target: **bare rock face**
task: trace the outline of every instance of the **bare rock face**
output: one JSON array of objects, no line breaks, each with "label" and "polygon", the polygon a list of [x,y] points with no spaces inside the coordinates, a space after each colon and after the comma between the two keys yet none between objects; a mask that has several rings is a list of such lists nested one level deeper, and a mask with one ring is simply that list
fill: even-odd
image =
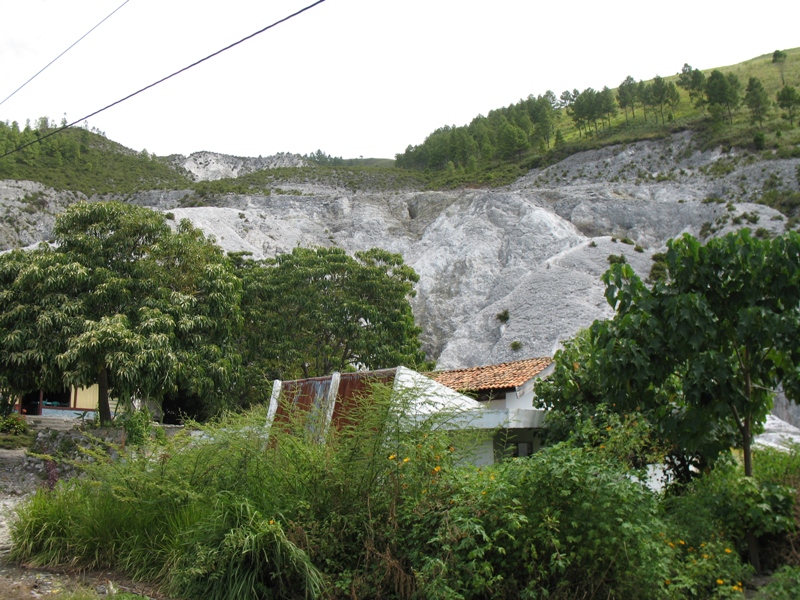
[{"label": "bare rock face", "polygon": [[[291,193],[266,195],[228,195],[214,199],[215,207],[179,208],[186,191],[152,191],[133,195],[127,201],[174,213],[175,222],[187,217],[228,251],[248,251],[256,258],[271,257],[299,246],[339,246],[351,253],[377,246],[401,254],[420,276],[412,304],[427,353],[443,368],[457,368],[552,354],[561,342],[597,319],[611,316],[600,277],[609,268],[608,255],[623,255],[642,277],[648,276],[654,253],[662,250],[667,240],[683,233],[721,235],[742,226],[762,227],[770,233],[783,233],[786,220],[771,208],[751,203],[769,186],[797,190],[799,160],[763,160],[760,156],[718,151],[696,151],[689,133],[578,154],[552,166],[534,170],[505,189],[432,192],[398,191],[354,191],[319,183],[293,184]],[[199,152],[182,164],[205,180],[267,167],[267,159],[243,159]],[[0,219],[0,236],[6,248],[47,237],[53,216],[49,213],[19,237]],[[0,183],[0,203],[8,214],[21,215],[29,182]],[[53,214],[78,196],[43,190]],[[496,315],[508,310],[508,323],[501,323]]]},{"label": "bare rock face", "polygon": [[260,170],[287,167],[299,167],[308,165],[300,155],[286,153],[265,157],[252,158],[244,157],[237,157],[211,152],[195,152],[188,157],[180,155],[171,157],[173,163],[184,169],[194,177],[195,181],[217,180],[225,178],[234,178]]},{"label": "bare rock face", "polygon": [[83,194],[75,192],[59,192],[36,182],[24,181],[0,180],[0,250],[29,246],[48,239],[55,222],[55,216],[61,212],[70,204],[86,198]]}]

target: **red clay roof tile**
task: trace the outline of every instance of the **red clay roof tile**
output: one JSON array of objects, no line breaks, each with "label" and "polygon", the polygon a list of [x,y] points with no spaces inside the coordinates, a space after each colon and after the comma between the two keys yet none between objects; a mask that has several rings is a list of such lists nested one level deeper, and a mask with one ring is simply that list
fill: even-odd
[{"label": "red clay roof tile", "polygon": [[521,386],[530,379],[540,373],[552,363],[552,359],[548,357],[540,357],[493,365],[430,373],[429,376],[440,383],[458,391],[474,391],[509,388]]}]

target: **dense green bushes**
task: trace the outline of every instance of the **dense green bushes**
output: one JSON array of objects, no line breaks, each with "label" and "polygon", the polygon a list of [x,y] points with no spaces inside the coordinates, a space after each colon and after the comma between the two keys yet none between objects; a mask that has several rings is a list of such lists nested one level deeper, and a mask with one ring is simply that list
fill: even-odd
[{"label": "dense green bushes", "polygon": [[666,599],[739,597],[750,569],[741,561],[742,544],[726,521],[748,517],[758,507],[765,536],[785,536],[791,504],[772,493],[790,478],[800,477],[797,454],[764,457],[761,483],[742,482],[740,470],[733,462],[700,479],[677,498],[653,493],[639,481],[640,474],[618,458],[628,452],[623,440],[641,433],[633,423],[609,421],[608,437],[556,444],[530,456],[479,469],[467,463],[476,437],[446,431],[447,414],[409,421],[412,397],[393,404],[386,389],[377,388],[354,409],[348,424],[318,444],[319,424],[301,418],[274,424],[268,439],[263,428],[266,412],[260,408],[126,455],[125,460],[99,460],[88,466],[87,476],[39,493],[21,508],[12,532],[15,558],[32,564],[119,568],[135,578],[159,582],[167,592],[177,597],[223,599],[320,597],[453,599],[575,597]]}]

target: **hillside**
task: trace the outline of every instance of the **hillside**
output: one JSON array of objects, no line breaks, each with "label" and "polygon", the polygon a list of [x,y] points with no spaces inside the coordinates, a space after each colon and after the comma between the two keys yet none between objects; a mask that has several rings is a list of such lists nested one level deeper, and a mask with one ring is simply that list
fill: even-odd
[{"label": "hillside", "polygon": [[685,64],[676,75],[656,74],[652,80],[636,82],[631,76],[620,82],[609,82],[601,89],[569,90],[528,97],[476,117],[467,125],[446,125],[432,132],[421,142],[396,155],[398,167],[426,172],[432,187],[487,186],[510,183],[528,169],[550,165],[579,152],[625,143],[665,138],[682,131],[694,131],[696,143],[706,149],[737,146],[756,150],[771,149],[787,155],[798,154],[800,131],[795,128],[800,96],[795,96],[791,108],[776,100],[785,87],[795,90],[800,86],[800,49],[792,49],[768,54],[734,65],[701,71]]},{"label": "hillside", "polygon": [[[649,274],[652,253],[661,250],[666,240],[685,231],[698,235],[719,235],[746,224],[764,236],[780,232],[796,223],[768,206],[754,204],[767,190],[789,199],[798,192],[799,158],[785,158],[737,149],[707,149],[686,131],[663,139],[608,147],[579,153],[549,167],[532,170],[509,186],[480,190],[424,191],[419,187],[385,186],[385,178],[354,177],[313,177],[319,169],[294,169],[296,177],[264,193],[198,193],[191,189],[151,191],[95,198],[123,197],[131,202],[174,213],[175,219],[188,218],[213,236],[229,251],[248,250],[256,257],[273,256],[299,245],[339,246],[351,252],[377,246],[402,254],[421,276],[413,306],[428,353],[443,367],[461,367],[552,353],[559,342],[594,320],[610,315],[599,277],[608,268],[608,254],[623,254],[642,276]],[[0,223],[0,243],[4,249],[47,239],[54,215],[66,205],[87,196],[81,193],[57,191],[35,183],[6,181],[0,184],[0,203],[5,218]],[[222,170],[229,161],[216,162],[209,153],[208,168]],[[504,325],[495,316],[507,309],[511,318]],[[269,172],[260,170],[237,181]]]},{"label": "hillside", "polygon": [[[189,218],[231,251],[247,250],[257,257],[273,256],[298,246],[339,246],[351,252],[377,246],[402,254],[421,276],[413,305],[428,354],[443,367],[461,367],[551,353],[560,341],[595,319],[610,315],[599,278],[607,268],[609,254],[623,255],[645,277],[650,271],[652,255],[662,249],[667,239],[686,231],[705,238],[747,225],[763,236],[797,227],[800,216],[800,130],[773,106],[762,125],[751,120],[749,110],[742,106],[728,119],[711,104],[697,105],[681,87],[665,111],[648,100],[593,114],[579,112],[578,98],[618,97],[622,87],[528,98],[475,119],[469,126],[442,128],[398,158],[399,169],[377,159],[337,159],[319,151],[306,156],[236,157],[210,152],[164,157],[129,150],[86,127],[47,137],[58,126],[44,117],[24,127],[0,122],[0,151],[43,140],[0,160],[0,250],[29,245],[48,238],[56,215],[74,201],[117,199],[172,212],[176,219]],[[800,49],[793,49],[778,66],[770,54],[719,70],[721,78],[736,74],[740,83],[757,76],[770,96],[785,84],[800,85]],[[499,133],[527,127],[520,147],[506,153]],[[686,66],[686,73],[708,81],[716,70],[701,73]],[[657,80],[635,84],[652,90]],[[508,309],[507,324],[495,317]],[[678,80],[677,75],[663,80],[668,87]],[[755,135],[764,134],[758,149]]]}]

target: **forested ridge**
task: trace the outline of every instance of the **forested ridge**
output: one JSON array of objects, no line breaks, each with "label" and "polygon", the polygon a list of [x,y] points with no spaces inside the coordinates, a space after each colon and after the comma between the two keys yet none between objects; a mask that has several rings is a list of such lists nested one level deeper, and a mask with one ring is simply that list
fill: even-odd
[{"label": "forested ridge", "polygon": [[800,106],[800,49],[774,52],[733,66],[702,71],[685,64],[677,75],[666,77],[656,76],[650,81],[637,81],[629,75],[615,88],[565,90],[559,96],[551,90],[475,117],[467,126],[443,126],[432,133],[420,144],[409,146],[396,157],[396,167],[426,171],[433,187],[451,187],[461,185],[506,183],[531,168],[548,165],[580,151],[609,145],[662,137],[685,129],[697,130],[704,145],[740,146],[758,150],[775,150],[784,157],[798,152],[796,146],[800,138],[794,128]]},{"label": "forested ridge", "polygon": [[48,137],[59,125],[45,116],[25,124],[0,122],[0,155],[31,143],[21,151],[0,158],[0,179],[36,181],[57,189],[80,191],[86,194],[125,194],[143,190],[190,189],[202,198],[210,194],[237,193],[268,194],[277,190],[282,182],[332,181],[346,189],[446,188],[506,185],[532,168],[552,164],[570,155],[593,148],[663,137],[686,129],[695,131],[702,146],[743,147],[785,158],[797,153],[800,134],[795,127],[800,109],[800,49],[776,51],[736,65],[701,71],[686,64],[674,75],[639,82],[629,76],[615,87],[576,89],[534,95],[475,117],[467,126],[446,125],[429,134],[424,141],[397,154],[393,169],[389,160],[345,159],[317,150],[304,156],[309,167],[277,169],[211,182],[196,182],[169,157],[158,157],[144,150],[135,152],[112,141],[87,124]]}]

